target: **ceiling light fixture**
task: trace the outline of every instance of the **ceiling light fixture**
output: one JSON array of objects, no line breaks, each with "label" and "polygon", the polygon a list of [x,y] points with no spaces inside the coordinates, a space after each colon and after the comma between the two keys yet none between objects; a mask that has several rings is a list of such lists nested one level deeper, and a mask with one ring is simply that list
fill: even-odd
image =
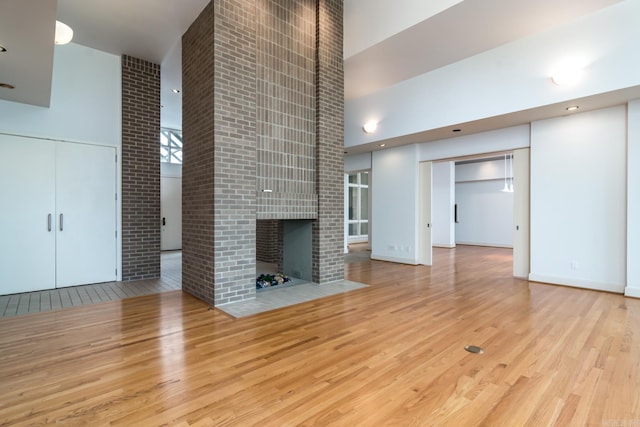
[{"label": "ceiling light fixture", "polygon": [[558,65],[552,73],[551,78],[554,84],[559,85],[570,85],[574,84],[578,82],[582,76],[583,66],[575,61],[569,61],[567,60]]},{"label": "ceiling light fixture", "polygon": [[363,131],[368,134],[375,132],[377,128],[377,122],[373,121],[369,121],[363,125]]},{"label": "ceiling light fixture", "polygon": [[579,106],[575,105],[574,106],[570,106],[565,109],[568,111],[574,111],[579,109]]},{"label": "ceiling light fixture", "polygon": [[2,45],[0,45],[0,53],[6,52],[8,50]]},{"label": "ceiling light fixture", "polygon": [[59,45],[63,45],[68,43],[72,40],[73,36],[73,30],[67,25],[59,21],[56,21],[55,34],[55,44]]},{"label": "ceiling light fixture", "polygon": [[513,177],[512,168],[512,159],[511,155],[509,156],[510,164],[509,169],[510,167],[511,172],[509,173],[510,177],[508,177],[507,166],[508,162],[507,161],[507,154],[505,154],[504,157],[504,188],[499,191],[504,192],[510,193],[514,191],[513,188],[513,180],[512,175]]},{"label": "ceiling light fixture", "polygon": [[453,129],[452,132],[461,132],[461,129]]},{"label": "ceiling light fixture", "polygon": [[180,89],[175,88],[171,90],[174,94],[179,94],[181,92]]},{"label": "ceiling light fixture", "polygon": [[380,146],[378,147],[384,147],[387,145],[383,143],[378,145]]},{"label": "ceiling light fixture", "polygon": [[12,89],[16,89],[14,88],[16,87],[10,84],[4,83],[0,83],[0,88]]}]

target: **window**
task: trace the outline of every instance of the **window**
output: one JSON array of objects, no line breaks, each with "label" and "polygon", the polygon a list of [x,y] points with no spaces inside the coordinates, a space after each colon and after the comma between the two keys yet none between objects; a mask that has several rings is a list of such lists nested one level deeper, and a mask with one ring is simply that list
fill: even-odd
[{"label": "window", "polygon": [[160,140],[160,161],[170,163],[182,164],[183,145],[181,132],[168,129],[161,129]]},{"label": "window", "polygon": [[348,179],[348,230],[349,242],[366,242],[368,238],[369,188],[368,172],[357,173],[349,174]]}]

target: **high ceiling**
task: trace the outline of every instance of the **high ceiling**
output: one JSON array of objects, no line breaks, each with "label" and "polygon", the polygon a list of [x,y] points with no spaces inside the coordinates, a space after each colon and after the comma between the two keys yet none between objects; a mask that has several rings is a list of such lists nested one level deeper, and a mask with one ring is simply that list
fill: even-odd
[{"label": "high ceiling", "polygon": [[[74,28],[73,42],[115,54],[127,54],[162,64],[162,126],[181,128],[181,98],[170,92],[172,88],[179,88],[181,84],[180,37],[210,0],[61,0],[55,1],[29,0],[3,0],[0,4],[0,45],[7,47],[7,52],[0,54],[0,83],[14,84],[15,90],[0,89],[0,99],[47,106],[50,92],[53,54],[53,31],[55,18]],[[445,8],[392,36],[359,45],[358,49],[345,59],[345,94],[347,98],[368,94],[407,79],[526,36],[545,30],[614,3],[620,0],[485,0],[463,1],[449,0]],[[377,5],[386,13],[411,15],[411,10],[389,10],[387,0],[345,0],[345,37],[369,30],[361,25],[362,6]],[[379,21],[367,24],[380,27]]]}]

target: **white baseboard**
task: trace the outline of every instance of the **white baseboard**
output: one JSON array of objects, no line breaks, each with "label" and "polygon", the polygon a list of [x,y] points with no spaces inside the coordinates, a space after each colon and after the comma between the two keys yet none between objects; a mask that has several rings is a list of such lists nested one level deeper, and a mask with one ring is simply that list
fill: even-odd
[{"label": "white baseboard", "polygon": [[560,277],[541,275],[530,273],[529,278],[530,281],[553,284],[573,287],[619,293],[623,293],[625,292],[623,284],[618,284],[602,282],[591,281],[573,278]]},{"label": "white baseboard", "polygon": [[432,247],[445,248],[451,249],[456,247],[456,244],[438,244],[434,243],[433,242]]},{"label": "white baseboard", "polygon": [[412,259],[393,257],[385,256],[372,253],[370,257],[371,259],[405,264],[413,265],[417,265],[419,264],[416,259]]},{"label": "white baseboard", "polygon": [[511,249],[514,247],[511,245],[491,244],[486,243],[470,242],[457,241],[455,245],[460,245],[477,246],[488,247],[507,248]]},{"label": "white baseboard", "polygon": [[629,297],[640,298],[640,288],[635,288],[627,286],[625,289],[624,295]]}]

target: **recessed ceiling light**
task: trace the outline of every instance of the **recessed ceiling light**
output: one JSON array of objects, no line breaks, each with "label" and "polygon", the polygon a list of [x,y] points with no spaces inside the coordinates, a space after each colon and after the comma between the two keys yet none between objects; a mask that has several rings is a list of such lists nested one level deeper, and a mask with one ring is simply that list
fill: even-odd
[{"label": "recessed ceiling light", "polygon": [[385,143],[381,143],[380,145],[379,143],[379,147],[384,147],[387,145]]},{"label": "recessed ceiling light", "polygon": [[580,108],[578,107],[580,106],[575,105],[574,106],[570,106],[565,109],[568,111],[574,111]]},{"label": "recessed ceiling light", "polygon": [[178,94],[181,92],[180,89],[175,88],[171,90],[173,93]]},{"label": "recessed ceiling light", "polygon": [[461,129],[453,129],[452,132],[461,132]]},{"label": "recessed ceiling light", "polygon": [[0,45],[0,53],[4,52],[8,51],[7,50],[4,46]]},{"label": "recessed ceiling light", "polygon": [[4,83],[0,83],[0,88],[12,89],[16,89],[14,88],[16,87],[10,84]]}]

